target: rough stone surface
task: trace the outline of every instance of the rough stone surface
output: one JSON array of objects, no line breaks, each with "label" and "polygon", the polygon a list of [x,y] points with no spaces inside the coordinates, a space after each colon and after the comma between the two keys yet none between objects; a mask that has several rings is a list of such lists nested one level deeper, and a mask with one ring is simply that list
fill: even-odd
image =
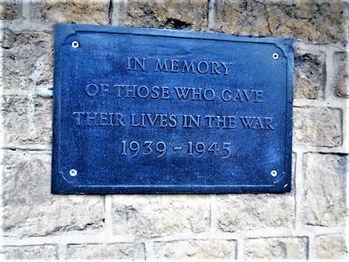
[{"label": "rough stone surface", "polygon": [[90,259],[107,260],[126,260],[124,259],[131,260],[139,260],[145,258],[145,249],[144,244],[140,244],[114,243],[108,244],[69,244],[67,247],[67,259],[90,260]]},{"label": "rough stone surface", "polygon": [[271,194],[248,194],[244,195],[223,195],[217,197],[217,226],[219,230],[227,232],[244,231],[253,230],[271,227],[277,228],[278,227],[292,227],[294,220],[294,214],[295,210],[294,201],[294,196],[290,194],[275,195]]},{"label": "rough stone surface", "polygon": [[76,0],[72,1],[66,0],[42,0],[40,1],[32,1],[30,5],[30,9],[31,19],[36,20],[41,22],[58,23],[69,23],[73,22],[76,23],[99,24],[109,24],[109,16],[108,18],[110,0]]},{"label": "rough stone surface", "polygon": [[269,238],[253,239],[249,239],[245,241],[245,259],[265,259],[269,260],[274,259],[307,259],[307,238],[288,237],[290,238]]},{"label": "rough stone surface", "polygon": [[51,144],[52,118],[52,99],[40,97],[5,96],[1,98],[1,113],[3,117],[3,121],[2,126],[4,130],[4,143],[13,145],[14,144],[26,145],[35,144]]},{"label": "rough stone surface", "polygon": [[0,19],[8,20],[13,19],[14,19],[20,16],[21,8],[18,0],[2,0],[0,3]]},{"label": "rough stone surface", "polygon": [[209,198],[205,196],[162,195],[156,196],[127,195],[129,196],[117,196],[113,197],[113,206],[112,208],[113,222],[114,227],[112,232],[116,235],[133,235],[137,237],[153,237],[184,233],[198,233],[203,232],[208,229],[209,223]]},{"label": "rough stone surface", "polygon": [[6,150],[2,161],[3,171],[2,185],[3,189],[2,193],[3,209],[3,230],[5,236],[14,236],[18,237],[31,236],[41,236],[50,235],[64,231],[86,231],[103,227],[104,213],[103,198],[99,196],[75,196],[51,195],[50,190],[51,160],[51,155],[35,152],[18,151]]},{"label": "rough stone surface", "polygon": [[313,146],[334,147],[342,145],[342,116],[342,110],[335,108],[309,107],[302,108],[294,108],[294,132],[293,139],[294,145]]},{"label": "rough stone surface", "polygon": [[313,53],[307,52],[297,51],[295,55],[295,79],[296,85],[295,98],[302,99],[318,99],[323,97],[324,90],[326,78],[325,61],[325,55],[322,53]]},{"label": "rough stone surface", "polygon": [[29,245],[27,246],[3,246],[1,249],[1,253],[4,259],[9,260],[46,260],[44,261],[53,260],[57,260],[58,258],[57,246],[53,245]]},{"label": "rough stone surface", "polygon": [[346,246],[345,236],[339,235],[327,235],[323,236],[320,236],[316,237],[315,242],[315,252],[316,258],[325,259],[342,259],[349,258],[348,249],[347,244]]},{"label": "rough stone surface", "polygon": [[38,88],[52,89],[53,77],[53,35],[45,32],[13,32],[6,28],[3,32],[4,37],[2,42],[3,60],[3,74],[0,79],[2,82],[4,89],[17,90],[29,90],[33,92]]},{"label": "rough stone surface", "polygon": [[131,26],[137,26],[159,28],[187,29],[202,30],[207,29],[207,6],[208,2],[205,0],[196,0],[188,1],[174,0],[176,1],[164,0],[151,1],[139,0],[134,1],[130,0],[126,8],[125,14],[121,14],[118,22],[122,25]]},{"label": "rough stone surface", "polygon": [[251,0],[227,0],[219,1],[215,6],[215,25],[212,27],[217,30],[236,34],[253,35],[269,35],[287,37],[292,37],[296,39],[312,43],[317,43],[321,44],[337,42],[345,43],[347,39],[346,33],[345,18],[342,14],[347,8],[346,4],[342,1],[338,0],[330,1],[278,1],[263,0],[259,1]]},{"label": "rough stone surface", "polygon": [[236,241],[228,240],[185,240],[183,241],[159,242],[154,242],[155,259],[207,259],[232,259],[236,258]]},{"label": "rough stone surface", "polygon": [[349,96],[349,60],[348,62],[349,57],[349,53],[342,52],[338,52],[334,54],[334,59],[335,79],[335,94],[340,97],[343,97],[348,98]]},{"label": "rough stone surface", "polygon": [[305,155],[303,162],[305,166],[304,175],[304,193],[301,204],[304,224],[318,226],[339,226],[344,223],[346,212],[345,177],[348,171],[346,167],[348,164],[348,157],[338,155],[309,153]]}]

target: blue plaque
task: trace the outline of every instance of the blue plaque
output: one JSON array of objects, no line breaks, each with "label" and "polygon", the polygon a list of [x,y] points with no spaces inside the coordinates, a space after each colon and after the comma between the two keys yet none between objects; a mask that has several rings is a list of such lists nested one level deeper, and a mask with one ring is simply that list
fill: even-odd
[{"label": "blue plaque", "polygon": [[292,101],[293,97],[293,40],[280,38],[236,36],[216,33],[82,25],[60,25],[55,26],[54,109],[52,193],[59,194],[170,193],[245,193],[286,192],[291,190]]}]

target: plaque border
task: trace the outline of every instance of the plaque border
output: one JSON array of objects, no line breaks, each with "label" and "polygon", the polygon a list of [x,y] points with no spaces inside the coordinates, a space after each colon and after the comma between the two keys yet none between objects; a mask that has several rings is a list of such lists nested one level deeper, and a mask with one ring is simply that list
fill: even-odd
[{"label": "plaque border", "polygon": [[[53,123],[52,146],[52,157],[51,192],[54,194],[160,194],[225,194],[230,193],[234,194],[239,193],[282,193],[291,191],[292,175],[292,139],[293,117],[293,96],[294,74],[294,56],[293,39],[289,38],[266,37],[254,36],[240,36],[220,33],[177,30],[140,28],[134,27],[108,26],[65,24],[56,24],[54,34],[54,60]],[[179,185],[109,185],[76,185],[66,180],[60,171],[60,123],[61,101],[62,57],[62,44],[70,37],[78,33],[92,33],[121,34],[168,37],[190,39],[243,42],[246,43],[273,44],[282,51],[287,60],[286,73],[286,115],[290,118],[286,120],[285,144],[285,173],[274,180],[274,185]]]}]

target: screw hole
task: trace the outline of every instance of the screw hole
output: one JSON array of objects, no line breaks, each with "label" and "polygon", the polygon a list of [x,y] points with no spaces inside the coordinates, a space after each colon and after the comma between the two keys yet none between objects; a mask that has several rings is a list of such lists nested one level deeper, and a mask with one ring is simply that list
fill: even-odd
[{"label": "screw hole", "polygon": [[79,42],[77,41],[73,41],[72,44],[73,49],[74,48],[78,48],[79,46]]},{"label": "screw hole", "polygon": [[278,53],[274,53],[272,57],[273,57],[273,59],[277,60],[279,57]]},{"label": "screw hole", "polygon": [[72,176],[76,176],[77,174],[77,170],[73,169],[72,168],[69,172],[70,175]]},{"label": "screw hole", "polygon": [[276,170],[272,170],[271,172],[271,176],[276,177],[277,175],[277,171]]}]

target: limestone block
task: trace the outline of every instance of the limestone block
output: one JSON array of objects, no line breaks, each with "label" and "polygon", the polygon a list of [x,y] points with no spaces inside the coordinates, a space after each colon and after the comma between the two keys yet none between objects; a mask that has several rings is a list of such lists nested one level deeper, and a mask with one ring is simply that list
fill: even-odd
[{"label": "limestone block", "polygon": [[53,77],[53,35],[45,32],[31,32],[27,31],[21,32],[13,32],[7,29],[5,29],[3,33],[4,36],[2,44],[3,58],[3,74],[0,76],[4,89],[8,89],[13,91],[18,90],[29,90],[33,92],[35,89],[40,88],[52,89]]},{"label": "limestone block", "polygon": [[230,33],[248,35],[269,35],[286,37],[290,37],[311,43],[317,43],[321,44],[337,42],[346,43],[346,30],[344,13],[347,7],[343,1],[335,0],[316,1],[316,4],[311,1],[290,1],[264,0],[260,1],[250,0],[227,0],[225,1],[219,1],[215,8],[215,18],[216,16],[215,26],[216,30]]},{"label": "limestone block", "polygon": [[165,259],[212,259],[232,259],[236,258],[236,241],[230,240],[185,240],[181,241],[161,242],[155,242],[154,245],[155,258],[160,260]]},{"label": "limestone block", "polygon": [[316,258],[323,259],[343,259],[348,258],[348,248],[346,244],[345,236],[339,235],[323,235],[325,236],[320,236],[316,237],[315,242],[315,248]]},{"label": "limestone block", "polygon": [[156,196],[148,195],[121,195],[113,197],[112,213],[113,217],[113,233],[116,235],[132,235],[136,237],[153,237],[184,233],[198,233],[203,232],[209,228],[209,198],[205,196],[163,195]]},{"label": "limestone block", "polygon": [[173,0],[158,0],[154,1],[136,0],[130,0],[126,8],[126,14],[121,13],[118,21],[121,25],[145,27],[181,29],[186,29],[203,30],[207,29],[207,6],[208,2],[204,0],[183,1],[179,0],[171,1]]},{"label": "limestone block", "polygon": [[30,2],[30,9],[31,19],[43,22],[56,23],[69,23],[73,22],[75,23],[98,24],[109,24],[109,18],[108,16],[109,12],[110,0],[76,0],[72,1],[68,0],[45,0],[37,1],[35,0]]},{"label": "limestone block", "polygon": [[216,220],[217,226],[221,231],[230,232],[254,230],[271,227],[277,228],[280,227],[292,227],[294,222],[294,215],[295,207],[293,194],[284,194],[280,195],[270,194],[246,194],[244,195],[223,195],[217,197],[217,215],[216,213],[217,221]]},{"label": "limestone block", "polygon": [[5,96],[1,98],[1,109],[3,118],[4,144],[11,144],[30,145],[35,144],[51,144],[52,122],[52,99],[40,97]]},{"label": "limestone block", "polygon": [[268,260],[275,259],[307,259],[307,238],[289,237],[283,238],[270,238],[248,239],[245,242],[245,259],[264,259]]},{"label": "limestone block", "polygon": [[0,19],[7,20],[9,20],[14,19],[19,17],[21,12],[21,7],[19,1],[20,0],[2,0],[0,3]]},{"label": "limestone block", "polygon": [[32,236],[43,236],[61,233],[67,231],[95,232],[103,226],[104,216],[104,211],[103,198],[99,196],[52,195],[50,192],[51,162],[51,155],[33,151],[9,150],[4,150],[4,156],[2,161],[3,175],[2,181],[3,221],[2,227],[5,236],[13,236],[17,237]]},{"label": "limestone block", "polygon": [[144,260],[145,258],[145,249],[144,244],[112,243],[105,243],[101,244],[69,244],[67,247],[67,251],[66,253],[67,259],[90,260],[90,259],[99,260]]},{"label": "limestone block", "polygon": [[36,245],[14,246],[9,246],[5,245],[7,246],[3,246],[1,250],[1,254],[2,254],[4,259],[9,260],[46,260],[44,261],[53,260],[58,260],[57,246],[53,245]]},{"label": "limestone block", "polygon": [[309,153],[305,155],[303,163],[305,164],[304,175],[304,193],[300,205],[302,213],[302,219],[304,224],[318,226],[339,226],[344,223],[346,213],[345,178],[348,171],[346,167],[348,164],[348,157],[344,156],[328,154],[323,154]]},{"label": "limestone block", "polygon": [[313,53],[301,51],[298,50],[295,55],[295,88],[296,86],[295,94],[295,98],[302,99],[318,99],[323,97],[326,78],[325,59],[325,55],[322,53]]},{"label": "limestone block", "polygon": [[341,52],[336,52],[334,55],[334,60],[335,80],[335,94],[340,97],[348,98],[349,96],[349,60],[348,62],[349,57],[349,53]]},{"label": "limestone block", "polygon": [[293,141],[294,145],[332,147],[341,146],[343,137],[342,132],[342,118],[343,118],[341,109],[333,108],[309,107],[302,108],[294,108],[294,120]]}]

